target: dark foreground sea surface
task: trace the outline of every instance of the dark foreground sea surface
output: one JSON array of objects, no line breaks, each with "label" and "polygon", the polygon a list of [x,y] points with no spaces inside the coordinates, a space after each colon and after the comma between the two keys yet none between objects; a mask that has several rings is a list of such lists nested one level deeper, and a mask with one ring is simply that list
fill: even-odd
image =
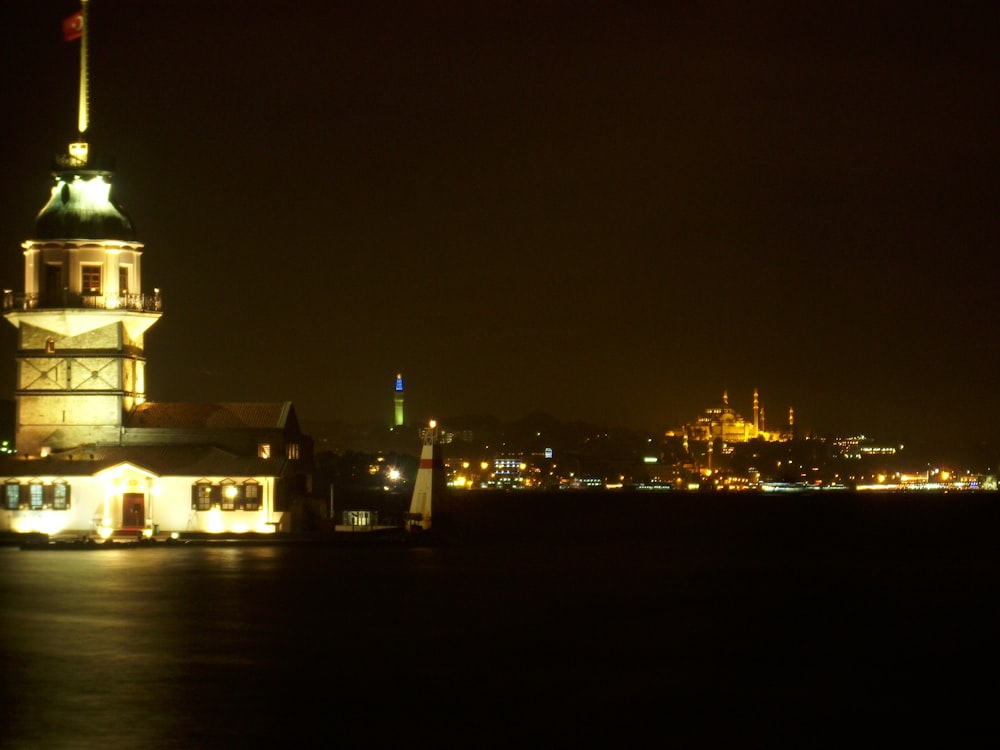
[{"label": "dark foreground sea surface", "polygon": [[999,712],[1000,494],[638,495],[535,495],[468,493],[443,504],[446,541],[430,547],[406,544],[162,545],[54,552],[0,548],[0,748],[203,748],[371,746],[518,747],[818,747],[920,741],[966,747],[988,744],[980,732]]}]

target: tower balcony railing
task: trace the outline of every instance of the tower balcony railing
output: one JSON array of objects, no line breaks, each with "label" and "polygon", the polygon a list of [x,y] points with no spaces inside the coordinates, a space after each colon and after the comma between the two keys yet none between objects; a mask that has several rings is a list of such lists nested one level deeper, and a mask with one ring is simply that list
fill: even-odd
[{"label": "tower balcony railing", "polygon": [[153,294],[137,293],[126,293],[118,295],[82,294],[66,290],[55,294],[16,293],[11,290],[4,290],[3,299],[3,312],[61,309],[83,309],[122,310],[144,312],[162,312],[162,298],[159,290],[155,290]]}]

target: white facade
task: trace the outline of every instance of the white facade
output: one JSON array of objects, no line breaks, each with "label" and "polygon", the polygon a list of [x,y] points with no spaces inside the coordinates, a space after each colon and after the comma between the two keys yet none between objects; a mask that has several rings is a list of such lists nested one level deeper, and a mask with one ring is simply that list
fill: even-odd
[{"label": "white facade", "polygon": [[[276,478],[266,474],[236,477],[228,475],[163,475],[130,461],[115,462],[98,461],[92,474],[67,476],[58,469],[80,469],[87,459],[48,461],[22,461],[26,473],[3,477],[0,531],[20,533],[40,533],[55,537],[165,536],[187,533],[272,533],[279,529],[284,513],[275,510]],[[51,469],[52,473],[41,473],[42,468]]]}]

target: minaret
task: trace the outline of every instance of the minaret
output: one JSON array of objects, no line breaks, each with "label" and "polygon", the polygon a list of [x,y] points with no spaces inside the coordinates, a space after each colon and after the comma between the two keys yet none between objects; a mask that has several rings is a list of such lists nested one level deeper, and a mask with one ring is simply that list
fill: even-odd
[{"label": "minaret", "polygon": [[395,383],[394,396],[394,427],[400,427],[404,425],[404,388],[402,374],[397,374]]},{"label": "minaret", "polygon": [[760,428],[760,410],[758,389],[754,388],[753,395],[753,437],[755,438],[759,436]]},{"label": "minaret", "polygon": [[112,159],[95,154],[83,135],[89,123],[87,55],[88,33],[87,0],[83,0],[73,31],[80,32],[66,39],[81,39],[79,138],[64,155],[56,157],[50,198],[37,217],[34,238],[22,243],[25,261],[24,292],[4,291],[4,317],[18,329],[16,391],[16,449],[21,455],[36,456],[89,444],[119,444],[124,418],[133,406],[145,400],[144,334],[162,315],[159,289],[150,294],[142,292],[141,263],[143,244],[137,241],[131,220],[111,198]]},{"label": "minaret", "polygon": [[430,530],[432,521],[432,502],[435,495],[439,496],[445,487],[444,467],[438,429],[435,420],[430,420],[429,427],[420,429],[422,444],[420,461],[412,495],[407,526],[408,530]]}]

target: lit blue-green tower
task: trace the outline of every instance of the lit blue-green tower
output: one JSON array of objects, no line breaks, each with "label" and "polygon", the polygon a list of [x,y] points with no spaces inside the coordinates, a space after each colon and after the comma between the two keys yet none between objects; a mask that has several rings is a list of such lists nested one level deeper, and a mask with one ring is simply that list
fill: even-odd
[{"label": "lit blue-green tower", "polygon": [[394,396],[394,427],[400,427],[404,425],[404,388],[402,374],[397,374],[395,383]]}]

